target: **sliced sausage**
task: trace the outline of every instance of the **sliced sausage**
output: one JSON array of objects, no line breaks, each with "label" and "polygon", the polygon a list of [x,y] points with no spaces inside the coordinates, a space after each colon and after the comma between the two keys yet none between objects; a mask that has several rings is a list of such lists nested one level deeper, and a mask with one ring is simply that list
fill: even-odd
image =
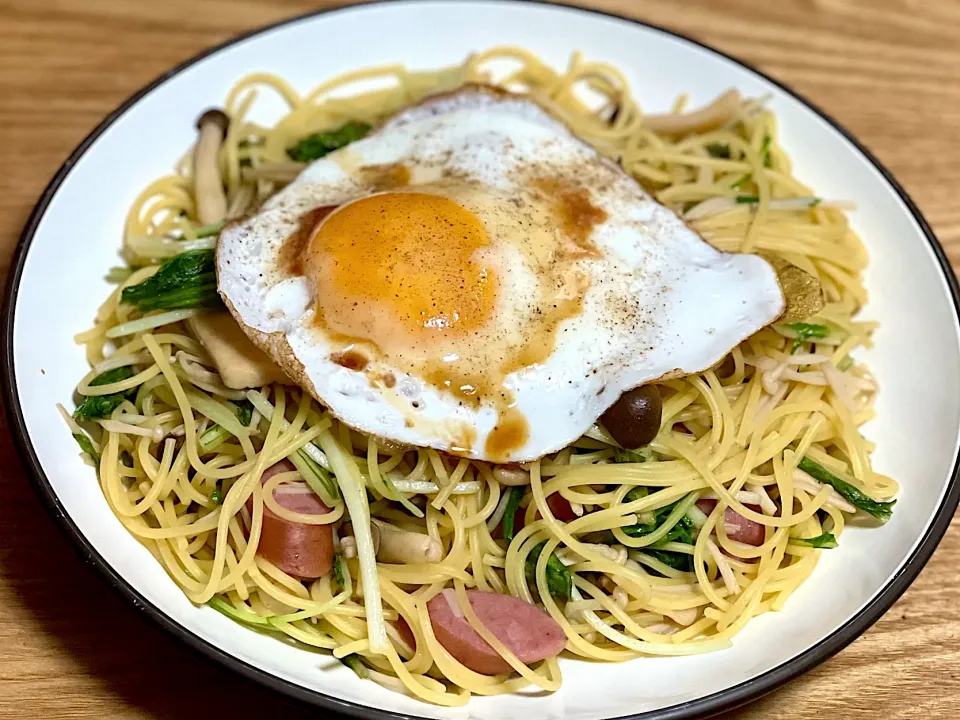
[{"label": "sliced sausage", "polygon": [[558,493],[554,493],[546,497],[547,504],[555,518],[562,522],[570,522],[574,520],[578,517],[573,510],[569,501]]},{"label": "sliced sausage", "polygon": [[[732,540],[754,546],[762,545],[765,540],[765,526],[741,515],[727,506],[724,516],[724,523],[727,536]],[[712,499],[697,500],[696,506],[703,512],[708,515],[716,508],[717,501]],[[758,513],[762,512],[761,507],[754,505],[745,506]]]},{"label": "sliced sausage", "polygon": [[400,636],[409,647],[415,650],[417,645],[415,635],[407,622],[402,616],[392,623]]},{"label": "sliced sausage", "polygon": [[[483,624],[526,665],[557,655],[565,646],[566,638],[560,625],[540,609],[516,597],[477,590],[468,590],[467,594],[471,607]],[[478,674],[491,675],[511,672],[512,668],[469,624],[462,614],[453,591],[449,590],[441,593],[429,601],[427,606],[433,629],[439,643],[461,663]]]},{"label": "sliced sausage", "polygon": [[[278,516],[264,505],[262,529],[257,554],[292,576],[304,579],[314,579],[329,573],[333,563],[333,546],[332,525],[313,525],[291,522]],[[322,515],[331,511],[306,484],[283,484],[274,490],[274,498],[280,506],[293,512],[311,515]],[[283,460],[266,469],[261,477],[264,483],[278,473],[296,471],[295,467],[288,460]],[[252,510],[252,497],[248,502],[248,509]]]}]

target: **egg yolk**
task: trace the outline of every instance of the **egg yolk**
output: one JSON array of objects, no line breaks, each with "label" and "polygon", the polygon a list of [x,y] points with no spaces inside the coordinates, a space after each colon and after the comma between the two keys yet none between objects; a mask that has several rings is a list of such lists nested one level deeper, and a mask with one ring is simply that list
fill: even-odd
[{"label": "egg yolk", "polygon": [[304,270],[314,292],[317,321],[333,333],[374,344],[380,350],[390,355],[422,352],[437,342],[450,342],[469,335],[492,319],[497,292],[497,273],[483,262],[482,251],[492,243],[480,218],[453,200],[439,195],[419,192],[386,192],[350,202],[327,217],[314,234],[304,256]]},{"label": "egg yolk", "polygon": [[[510,374],[542,362],[553,352],[562,321],[581,313],[590,278],[579,263],[600,257],[591,239],[592,228],[607,217],[591,203],[589,193],[573,183],[547,177],[510,191],[451,178],[375,193],[305,219],[307,229],[291,247],[291,271],[305,275],[314,296],[316,328],[333,348],[329,359],[343,368],[376,376],[381,365],[419,379],[462,406],[493,407],[497,420],[485,439],[485,457],[504,463],[529,439],[530,427],[506,381]],[[413,404],[404,410],[407,427],[428,422]],[[476,440],[468,433],[451,444],[467,452]]]}]

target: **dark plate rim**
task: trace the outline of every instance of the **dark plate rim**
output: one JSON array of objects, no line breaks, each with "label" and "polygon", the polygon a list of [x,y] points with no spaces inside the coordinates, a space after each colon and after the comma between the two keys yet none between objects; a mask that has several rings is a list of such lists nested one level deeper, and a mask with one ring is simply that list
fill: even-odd
[{"label": "dark plate rim", "polygon": [[[32,241],[46,210],[73,167],[99,137],[136,102],[158,86],[207,57],[251,37],[324,14],[364,11],[366,6],[394,2],[416,6],[422,0],[372,0],[363,4],[326,8],[293,17],[241,34],[206,50],[166,72],[128,98],[110,114],[76,147],[48,184],[34,208],[18,241],[8,280],[3,311],[3,347],[0,383],[15,442],[36,494],[85,562],[95,567],[111,588],[192,650],[292,699],[362,718],[381,720],[427,720],[421,716],[378,709],[335,698],[274,676],[229,654],[191,632],[140,595],[93,547],[67,513],[46,476],[29,437],[19,399],[14,365],[13,338],[15,308],[19,286]],[[620,717],[615,720],[685,720],[708,717],[744,705],[787,683],[833,656],[862,634],[890,608],[922,570],[948,528],[960,500],[960,454],[955,460],[948,488],[935,515],[915,549],[888,583],[854,616],[814,646],[761,675],[711,695],[658,710]],[[612,18],[651,29],[711,52],[761,77],[809,108],[846,139],[875,168],[904,203],[928,241],[949,287],[957,320],[960,327],[960,288],[942,247],[917,206],[884,165],[842,125],[795,90],[769,76],[749,64],[676,31],[611,12],[574,6],[547,0],[481,0],[490,3],[522,2]]]}]

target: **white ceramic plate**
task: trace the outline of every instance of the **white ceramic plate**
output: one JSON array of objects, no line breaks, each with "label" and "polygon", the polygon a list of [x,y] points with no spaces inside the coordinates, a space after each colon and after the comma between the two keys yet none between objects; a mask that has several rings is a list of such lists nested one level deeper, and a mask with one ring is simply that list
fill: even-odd
[{"label": "white ceramic plate", "polygon": [[[895,601],[929,558],[956,508],[960,378],[957,286],[939,245],[914,205],[881,165],[832,120],[791,91],[729,57],[666,31],[601,13],[537,3],[482,0],[404,0],[336,10],[292,20],[227,43],[167,73],[118,108],[74,151],[42,196],[22,236],[8,287],[4,351],[4,386],[14,433],[41,497],[86,558],[101,569],[112,585],[185,643],[249,677],[297,698],[357,716],[504,719],[525,717],[582,719],[636,717],[665,719],[702,716],[746,702],[811,668],[855,639]],[[125,212],[141,188],[169,170],[194,137],[194,121],[201,109],[220,103],[234,80],[253,69],[280,73],[302,91],[333,75],[362,66],[400,61],[414,68],[434,68],[460,61],[470,51],[511,43],[525,45],[560,66],[574,49],[623,68],[644,108],[663,109],[682,90],[699,104],[733,85],[749,96],[770,95],[798,175],[825,196],[856,201],[853,223],[871,251],[869,316],[883,322],[867,358],[880,381],[879,417],[866,431],[877,444],[875,467],[901,481],[903,494],[891,521],[881,529],[849,529],[839,549],[825,553],[812,578],[791,598],[783,612],[756,618],[724,653],[684,658],[639,660],[618,665],[563,661],[564,685],[556,695],[474,698],[466,709],[442,710],[360,681],[327,656],[298,649],[242,628],[209,608],[194,608],[160,567],[109,512],[90,468],[80,463],[76,446],[53,407],[67,399],[88,366],[71,336],[87,327],[108,289],[102,275],[115,263]],[[269,121],[269,106],[258,119]]]}]

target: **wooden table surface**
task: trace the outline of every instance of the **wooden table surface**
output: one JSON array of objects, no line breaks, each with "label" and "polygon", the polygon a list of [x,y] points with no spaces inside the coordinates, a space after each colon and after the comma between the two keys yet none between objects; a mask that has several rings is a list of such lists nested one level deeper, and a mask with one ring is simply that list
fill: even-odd
[{"label": "wooden table surface", "polygon": [[[686,0],[582,0],[582,4],[631,15],[683,32],[748,61],[799,90],[839,120],[876,153],[918,202],[955,264],[960,263],[960,155],[957,132],[960,122],[960,2],[953,0]],[[192,654],[119,599],[75,554],[36,500],[17,456],[4,417],[0,415],[0,718],[208,717],[205,706],[218,708],[217,717],[256,715],[290,718],[316,716]],[[19,233],[42,189],[72,149],[115,106],[166,69],[235,34],[332,3],[287,0],[0,0],[0,274],[5,278]],[[960,535],[955,523],[931,562],[901,600],[869,632],[837,656],[776,693],[727,717],[745,720],[943,718],[957,717],[960,700],[960,589],[956,584]]]}]

